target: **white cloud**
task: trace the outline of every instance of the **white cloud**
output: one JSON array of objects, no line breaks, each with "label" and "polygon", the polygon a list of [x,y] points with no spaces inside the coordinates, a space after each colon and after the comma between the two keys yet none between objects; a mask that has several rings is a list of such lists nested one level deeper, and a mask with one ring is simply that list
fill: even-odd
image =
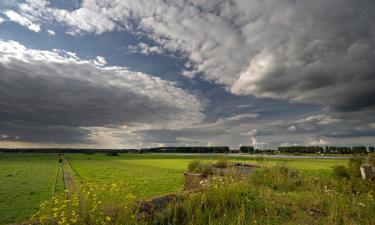
[{"label": "white cloud", "polygon": [[35,32],[40,32],[41,30],[41,28],[39,24],[34,23],[29,19],[25,16],[15,12],[16,11],[8,10],[4,12],[4,13],[9,19],[10,20],[28,28],[29,29]]},{"label": "white cloud", "polygon": [[48,35],[52,36],[56,35],[55,31],[54,31],[50,29],[47,30]]},{"label": "white cloud", "polygon": [[93,63],[99,66],[103,66],[107,65],[107,62],[105,58],[101,56],[97,56],[93,62],[95,62]]},{"label": "white cloud", "polygon": [[257,118],[259,115],[260,114],[252,113],[248,113],[244,114],[240,114],[232,116],[227,118],[227,120],[232,121],[236,121],[245,120]]},{"label": "white cloud", "polygon": [[323,146],[328,144],[330,143],[329,141],[324,139],[319,138],[317,139],[312,140],[308,143],[311,145],[319,146]]},{"label": "white cloud", "polygon": [[255,106],[253,105],[248,104],[245,104],[237,106],[237,108],[241,109],[246,108],[250,108]]},{"label": "white cloud", "polygon": [[300,127],[306,130],[316,130],[319,125],[322,126],[333,124],[337,123],[341,121],[341,119],[330,117],[332,116],[322,115],[324,114],[320,114],[318,115],[311,116],[304,118],[300,119],[295,121],[294,123]]},{"label": "white cloud", "polygon": [[289,127],[286,129],[289,131],[295,131],[296,130],[296,126],[293,125]]},{"label": "white cloud", "polygon": [[5,21],[5,19],[1,17],[0,18],[0,24]]},{"label": "white cloud", "polygon": [[339,122],[341,120],[339,119],[330,117],[332,116],[320,115],[313,115],[315,116],[311,116],[297,120],[296,123],[313,123],[321,125],[325,125]]},{"label": "white cloud", "polygon": [[164,52],[164,51],[161,47],[157,46],[150,46],[147,44],[143,42],[141,42],[135,45],[129,45],[127,49],[129,52],[134,53],[139,53],[147,55],[152,54],[163,54]]},{"label": "white cloud", "polygon": [[298,146],[301,144],[295,143],[283,142],[285,143],[281,143],[280,146],[283,147],[294,146]]}]

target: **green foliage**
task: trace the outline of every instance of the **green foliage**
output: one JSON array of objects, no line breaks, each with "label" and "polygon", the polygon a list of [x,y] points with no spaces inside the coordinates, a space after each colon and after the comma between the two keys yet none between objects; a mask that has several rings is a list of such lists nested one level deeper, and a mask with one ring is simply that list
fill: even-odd
[{"label": "green foliage", "polygon": [[193,172],[202,174],[205,178],[206,177],[212,174],[212,165],[208,163],[200,163],[200,165],[199,163]]},{"label": "green foliage", "polygon": [[240,152],[245,153],[253,153],[255,151],[253,146],[241,146],[240,148]]},{"label": "green foliage", "polygon": [[[208,162],[206,162],[199,160],[192,160],[188,165],[187,170],[188,172],[199,173],[206,177],[212,174],[213,172],[213,164]],[[224,166],[224,162],[226,166],[227,161],[223,161],[222,160],[220,165]]]},{"label": "green foliage", "polygon": [[348,172],[347,167],[343,165],[332,166],[333,172],[333,176],[336,178],[338,178],[343,179],[341,178],[349,179],[350,177],[349,173]]},{"label": "green foliage", "polygon": [[188,172],[194,172],[197,167],[201,162],[198,160],[194,160],[190,162],[189,163],[187,169]]},{"label": "green foliage", "polygon": [[360,166],[361,166],[363,162],[363,158],[359,157],[351,157],[349,160],[349,161],[347,166],[341,165],[334,166],[332,167],[333,171],[333,176],[336,178],[347,179],[352,178],[350,179],[357,178],[361,178]]},{"label": "green foliage", "polygon": [[351,157],[349,161],[347,170],[350,177],[355,178],[359,178],[361,177],[360,166],[361,166],[363,162],[363,158],[357,157]]},{"label": "green foliage", "polygon": [[222,157],[218,157],[217,161],[215,162],[215,166],[221,168],[227,168],[229,166],[230,162],[230,161],[229,157],[225,156],[220,156]]}]

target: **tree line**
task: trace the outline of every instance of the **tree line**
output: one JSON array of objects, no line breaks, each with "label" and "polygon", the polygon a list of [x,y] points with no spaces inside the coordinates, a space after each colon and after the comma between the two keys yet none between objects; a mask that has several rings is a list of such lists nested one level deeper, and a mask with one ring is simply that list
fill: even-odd
[{"label": "tree line", "polygon": [[229,153],[231,149],[227,146],[221,146],[205,147],[158,147],[154,148],[132,149],[87,149],[75,148],[77,149],[69,148],[11,148],[0,148],[0,152],[9,153],[83,153],[87,154],[102,153]]},{"label": "tree line", "polygon": [[373,153],[375,149],[372,147],[367,148],[366,146],[343,147],[331,146],[327,146],[323,147],[319,146],[288,146],[286,147],[278,147],[278,152],[283,153],[302,153],[323,154],[358,154]]},{"label": "tree line", "polygon": [[231,151],[230,150],[229,146],[215,146],[209,147],[200,146],[196,147],[165,147],[149,148],[141,149],[146,152],[159,153],[228,153]]},{"label": "tree line", "polygon": [[87,154],[102,153],[173,153],[230,153],[230,152],[234,153],[238,152],[252,154],[275,154],[279,153],[306,154],[358,154],[375,153],[375,147],[358,146],[350,147],[324,146],[326,147],[316,146],[280,146],[277,150],[269,149],[257,149],[252,146],[242,146],[237,150],[232,150],[227,146],[215,146],[209,147],[203,146],[191,147],[185,146],[183,147],[161,147],[137,149],[87,149],[77,148],[78,149],[69,148],[0,148],[0,152],[17,153],[83,153]]},{"label": "tree line", "polygon": [[260,149],[256,149],[252,146],[241,146],[239,150],[239,151],[243,153],[258,154],[272,154],[279,153],[308,154],[359,154],[374,153],[375,151],[375,147],[369,146],[371,147],[361,146],[348,147],[326,146],[325,147],[319,146],[281,146],[276,150],[266,149],[262,150]]}]

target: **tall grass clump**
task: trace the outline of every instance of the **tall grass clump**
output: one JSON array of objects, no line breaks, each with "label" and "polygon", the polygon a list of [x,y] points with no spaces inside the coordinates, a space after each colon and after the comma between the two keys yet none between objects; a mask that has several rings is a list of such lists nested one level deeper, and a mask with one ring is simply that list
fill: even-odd
[{"label": "tall grass clump", "polygon": [[201,162],[198,160],[194,160],[190,162],[189,163],[187,169],[188,172],[194,172],[197,167]]},{"label": "tall grass clump", "polygon": [[213,165],[210,165],[212,164],[197,160],[194,160],[188,164],[188,168],[187,171],[190,172],[195,173],[199,173],[203,175],[203,176],[207,176],[211,175],[213,171],[212,169]]},{"label": "tall grass clump", "polygon": [[255,174],[251,177],[250,181],[252,185],[257,186],[267,186],[275,190],[284,190],[293,191],[298,189],[302,187],[305,180],[303,179],[298,171],[290,168],[283,165],[278,165],[273,167],[255,171]]},{"label": "tall grass clump", "polygon": [[230,162],[229,157],[225,156],[221,156],[219,157],[218,157],[215,163],[214,162],[215,167],[222,168],[226,168],[230,166]]}]

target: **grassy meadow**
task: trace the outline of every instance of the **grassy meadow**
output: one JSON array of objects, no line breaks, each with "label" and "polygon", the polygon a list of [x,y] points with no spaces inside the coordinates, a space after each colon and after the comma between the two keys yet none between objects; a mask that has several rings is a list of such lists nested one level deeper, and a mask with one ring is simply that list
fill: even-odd
[{"label": "grassy meadow", "polygon": [[27,219],[38,210],[39,203],[44,200],[51,198],[53,192],[58,163],[56,154],[8,154],[0,153],[0,224],[12,223],[16,221],[22,221]]},{"label": "grassy meadow", "polygon": [[[213,162],[218,156],[204,156],[165,154],[120,154],[120,156],[109,156],[102,154],[64,154],[71,166],[73,175],[85,198],[100,202],[110,208],[116,209],[120,207],[125,208],[128,203],[138,199],[143,199],[170,193],[181,193],[183,188],[183,173],[192,160],[197,159]],[[55,180],[58,169],[58,159],[57,154],[0,154],[0,224],[4,224],[26,220],[37,211],[42,201],[51,199],[54,189]],[[233,157],[233,160],[260,163],[267,167],[272,167],[276,165],[282,165],[298,170],[302,177],[315,177],[330,178],[332,171],[332,166],[346,164],[348,160],[338,159],[274,159]],[[62,178],[60,173],[57,183],[61,191]],[[77,224],[72,221],[68,222],[60,224]],[[46,210],[48,203],[40,206]],[[97,207],[91,214],[95,214]],[[109,218],[115,217],[111,214]]]}]

